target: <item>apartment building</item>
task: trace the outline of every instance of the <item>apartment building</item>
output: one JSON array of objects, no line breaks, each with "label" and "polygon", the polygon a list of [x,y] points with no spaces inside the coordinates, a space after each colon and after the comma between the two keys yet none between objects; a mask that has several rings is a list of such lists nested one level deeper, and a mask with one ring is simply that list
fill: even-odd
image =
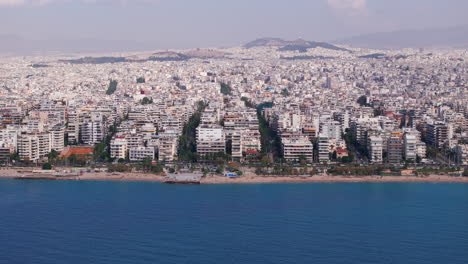
[{"label": "apartment building", "polygon": [[165,133],[162,133],[158,136],[160,136],[159,141],[159,145],[158,160],[162,162],[170,162],[174,161],[177,157],[178,138],[178,134],[174,132],[169,132]]},{"label": "apartment building", "polygon": [[460,144],[462,145],[458,145],[455,149],[456,157],[456,161],[458,165],[468,165],[468,144]]},{"label": "apartment building", "polygon": [[441,122],[435,122],[435,123],[427,125],[427,141],[429,145],[435,148],[442,148],[449,138],[448,135],[448,127],[445,123]]},{"label": "apartment building", "polygon": [[404,134],[404,147],[403,145],[404,150],[404,158],[408,161],[415,161],[417,156],[418,156],[417,145],[418,145],[418,141],[415,135]]},{"label": "apartment building", "polygon": [[281,142],[283,155],[285,160],[292,161],[297,161],[302,158],[304,158],[311,163],[313,160],[313,145],[307,137],[304,136],[302,137],[283,138]]},{"label": "apartment building", "polygon": [[145,147],[142,146],[138,147],[133,147],[129,149],[129,160],[132,161],[142,161],[147,158],[149,158],[152,160],[154,159],[155,155],[155,151],[154,147]]},{"label": "apartment building", "polygon": [[110,154],[111,158],[122,159],[126,159],[127,155],[128,147],[128,142],[126,138],[122,136],[123,137],[115,137],[111,140],[110,145]]},{"label": "apartment building", "polygon": [[369,157],[370,162],[375,163],[382,163],[383,161],[383,140],[381,136],[375,136],[377,135],[373,136],[368,137],[368,143],[367,145]]},{"label": "apartment building", "polygon": [[390,136],[387,140],[387,163],[392,164],[400,164],[402,160],[403,154],[403,149],[402,136],[401,132],[392,132]]},{"label": "apartment building", "polygon": [[226,150],[226,143],[224,131],[223,127],[217,126],[213,126],[211,127],[198,127],[196,131],[196,135],[197,153],[200,155],[204,155],[218,153],[222,152],[223,154]]}]

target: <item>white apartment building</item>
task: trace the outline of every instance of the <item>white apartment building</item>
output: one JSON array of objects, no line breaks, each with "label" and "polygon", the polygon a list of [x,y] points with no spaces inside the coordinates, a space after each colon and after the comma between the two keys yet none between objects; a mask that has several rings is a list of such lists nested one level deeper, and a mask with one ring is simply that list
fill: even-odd
[{"label": "white apartment building", "polygon": [[367,144],[370,162],[375,163],[382,163],[383,161],[383,140],[381,136],[370,136],[368,139],[368,144]]},{"label": "white apartment building", "polygon": [[405,134],[404,136],[404,140],[403,153],[406,160],[411,160],[415,161],[417,156],[417,145],[418,141],[415,135],[411,135]]},{"label": "white apartment building", "polygon": [[0,129],[0,143],[4,148],[8,148],[11,152],[15,152],[17,151],[18,139],[19,130],[12,127],[8,127],[5,129]]},{"label": "white apartment building", "polygon": [[159,155],[158,160],[161,161],[171,162],[175,160],[177,156],[178,137],[177,133],[162,133],[161,135],[160,133],[159,144]]},{"label": "white apartment building", "polygon": [[226,143],[224,131],[223,127],[198,127],[196,131],[197,154],[204,155],[218,153],[222,152],[223,154],[226,150]]},{"label": "white apartment building", "polygon": [[128,145],[127,139],[124,137],[115,137],[111,140],[110,145],[110,154],[111,158],[121,159],[125,159],[127,155]]},{"label": "white apartment building", "polygon": [[134,147],[129,149],[129,157],[130,161],[141,161],[147,158],[151,158],[153,160],[155,155],[155,151],[154,147],[145,147],[141,146],[139,147]]},{"label": "white apartment building", "polygon": [[317,159],[319,163],[327,162],[330,160],[329,151],[330,140],[329,137],[323,134],[319,134],[318,141],[318,157]]},{"label": "white apartment building", "polygon": [[48,133],[42,133],[28,134],[24,133],[19,136],[18,141],[18,153],[21,159],[35,162],[50,153],[51,149],[51,135]]},{"label": "white apartment building", "polygon": [[[282,141],[282,147],[283,155],[285,160],[294,161],[298,161],[301,157],[305,157],[307,161],[312,162],[313,160],[313,145],[308,138],[304,136],[305,137],[283,138]],[[327,154],[328,156],[328,151]]]},{"label": "white apartment building", "polygon": [[55,128],[50,131],[51,139],[51,149],[55,150],[55,151],[59,152],[63,150],[65,146],[65,127],[58,127],[56,128]]},{"label": "white apartment building", "polygon": [[104,124],[103,117],[100,113],[92,113],[90,117],[83,121],[80,127],[80,136],[82,143],[89,145],[94,145],[94,144],[102,142],[107,132]]},{"label": "white apartment building", "polygon": [[457,164],[462,165],[468,165],[468,144],[464,144],[462,145],[458,145],[455,149],[457,160]]}]

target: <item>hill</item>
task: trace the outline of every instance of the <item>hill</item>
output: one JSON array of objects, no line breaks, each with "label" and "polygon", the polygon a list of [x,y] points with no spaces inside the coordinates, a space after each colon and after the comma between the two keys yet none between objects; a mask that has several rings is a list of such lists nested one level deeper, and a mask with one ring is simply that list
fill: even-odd
[{"label": "hill", "polygon": [[351,51],[325,42],[320,42],[308,41],[301,39],[290,41],[284,40],[280,38],[261,38],[263,39],[258,39],[250,42],[244,45],[245,48],[264,47],[278,47],[278,51],[294,51],[305,52],[309,49],[316,48],[321,48],[339,51],[344,51],[349,52]]}]

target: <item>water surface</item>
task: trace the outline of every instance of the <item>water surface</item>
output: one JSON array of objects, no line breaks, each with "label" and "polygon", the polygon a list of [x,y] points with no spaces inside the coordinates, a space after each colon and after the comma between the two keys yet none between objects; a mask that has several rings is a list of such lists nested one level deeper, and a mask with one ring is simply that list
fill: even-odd
[{"label": "water surface", "polygon": [[181,186],[156,183],[35,181],[0,180],[0,263],[205,263],[389,263],[433,263],[456,264],[468,263],[468,184],[394,183],[331,183]]}]

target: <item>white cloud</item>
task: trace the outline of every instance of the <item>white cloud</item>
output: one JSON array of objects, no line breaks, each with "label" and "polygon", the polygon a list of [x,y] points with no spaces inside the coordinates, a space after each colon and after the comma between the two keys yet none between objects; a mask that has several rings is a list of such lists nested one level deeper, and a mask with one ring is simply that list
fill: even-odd
[{"label": "white cloud", "polygon": [[367,5],[367,0],[327,0],[329,7],[335,10],[348,15],[360,15],[367,14],[368,10]]}]

